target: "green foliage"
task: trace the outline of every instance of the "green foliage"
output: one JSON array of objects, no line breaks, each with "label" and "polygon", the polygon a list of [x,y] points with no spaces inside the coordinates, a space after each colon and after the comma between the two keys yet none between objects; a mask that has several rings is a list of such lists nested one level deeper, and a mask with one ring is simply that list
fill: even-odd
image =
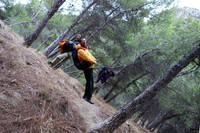
[{"label": "green foliage", "polygon": [[4,20],[5,20],[12,16],[13,9],[14,7],[13,8],[14,4],[14,0],[1,0],[0,3],[1,8],[0,9],[0,18]]},{"label": "green foliage", "polygon": [[54,1],[55,0],[43,0],[44,5],[48,10],[51,9],[52,5],[53,7]]},{"label": "green foliage", "polygon": [[142,4],[147,2],[147,0],[138,0],[140,1],[136,0],[132,1],[134,0],[119,0],[117,1],[121,4],[120,5],[126,8],[134,8],[138,6],[142,5]]},{"label": "green foliage", "polygon": [[193,126],[191,125],[194,124],[199,116],[200,112],[200,106],[199,102],[200,92],[200,86],[197,82],[200,80],[193,74],[178,78],[170,85],[170,87],[171,88],[167,95],[166,94],[164,95],[160,98],[160,102],[163,107],[167,109],[172,109],[172,108],[177,111],[176,112],[185,114],[184,115],[183,118],[185,122],[185,128],[189,128]]}]

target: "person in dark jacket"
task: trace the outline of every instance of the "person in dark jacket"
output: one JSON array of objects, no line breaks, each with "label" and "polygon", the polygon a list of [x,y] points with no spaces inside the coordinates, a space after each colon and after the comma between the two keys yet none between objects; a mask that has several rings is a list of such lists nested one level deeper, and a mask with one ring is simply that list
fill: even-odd
[{"label": "person in dark jacket", "polygon": [[[92,104],[94,104],[91,100],[92,96],[94,83],[93,78],[93,72],[94,64],[98,63],[97,62],[96,58],[89,52],[88,47],[86,43],[86,42],[85,38],[82,38],[81,41],[81,43],[76,46],[75,47],[76,51],[77,49],[78,61],[81,62],[86,62],[90,65],[85,66],[85,68],[82,67],[81,70],[85,71],[84,72],[85,77],[86,81],[85,92],[83,96],[83,100],[84,99],[88,102]],[[74,65],[77,66],[76,64]],[[75,63],[77,62],[73,62]]]},{"label": "person in dark jacket", "polygon": [[94,89],[96,95],[99,91],[110,77],[112,76],[113,78],[115,75],[116,74],[112,71],[112,67],[110,66],[104,66],[98,74],[98,75]]},{"label": "person in dark jacket", "polygon": [[110,66],[106,66],[102,68],[98,75],[98,77],[96,81],[97,84],[100,80],[103,85],[111,76],[114,77],[115,75],[116,74],[112,71],[112,67]]}]

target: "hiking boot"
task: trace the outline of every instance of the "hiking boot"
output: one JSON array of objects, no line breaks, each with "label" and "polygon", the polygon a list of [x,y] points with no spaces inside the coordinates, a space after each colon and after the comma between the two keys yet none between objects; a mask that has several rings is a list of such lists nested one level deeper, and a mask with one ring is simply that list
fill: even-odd
[{"label": "hiking boot", "polygon": [[82,98],[85,99],[86,98],[85,94]]},{"label": "hiking boot", "polygon": [[91,104],[94,104],[93,100],[92,102],[91,99],[89,99],[83,96],[83,99]]},{"label": "hiking boot", "polygon": [[84,99],[91,104],[94,104],[94,102],[88,99]]},{"label": "hiking boot", "polygon": [[49,61],[47,62],[50,67],[53,67],[53,65],[51,61]]}]

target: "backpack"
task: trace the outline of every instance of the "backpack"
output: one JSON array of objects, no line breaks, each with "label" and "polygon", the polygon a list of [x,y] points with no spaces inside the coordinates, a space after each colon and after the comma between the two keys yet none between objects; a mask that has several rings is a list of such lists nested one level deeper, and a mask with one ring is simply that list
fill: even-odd
[{"label": "backpack", "polygon": [[74,45],[76,45],[72,42],[67,40],[63,40],[59,42],[59,50],[61,53],[68,52],[72,52],[74,48]]},{"label": "backpack", "polygon": [[72,52],[72,56],[74,64],[79,70],[86,70],[90,65],[91,67],[91,63],[90,63],[86,61],[80,61],[78,58],[78,51],[77,50],[73,50]]}]

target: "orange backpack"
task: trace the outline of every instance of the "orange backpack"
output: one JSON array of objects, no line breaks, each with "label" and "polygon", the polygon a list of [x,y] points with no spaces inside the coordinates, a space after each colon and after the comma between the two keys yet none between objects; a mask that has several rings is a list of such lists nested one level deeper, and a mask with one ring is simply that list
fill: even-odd
[{"label": "orange backpack", "polygon": [[63,53],[65,52],[64,47],[64,45],[69,41],[67,40],[63,40],[59,42],[59,47],[60,45],[59,50],[62,54]]}]

